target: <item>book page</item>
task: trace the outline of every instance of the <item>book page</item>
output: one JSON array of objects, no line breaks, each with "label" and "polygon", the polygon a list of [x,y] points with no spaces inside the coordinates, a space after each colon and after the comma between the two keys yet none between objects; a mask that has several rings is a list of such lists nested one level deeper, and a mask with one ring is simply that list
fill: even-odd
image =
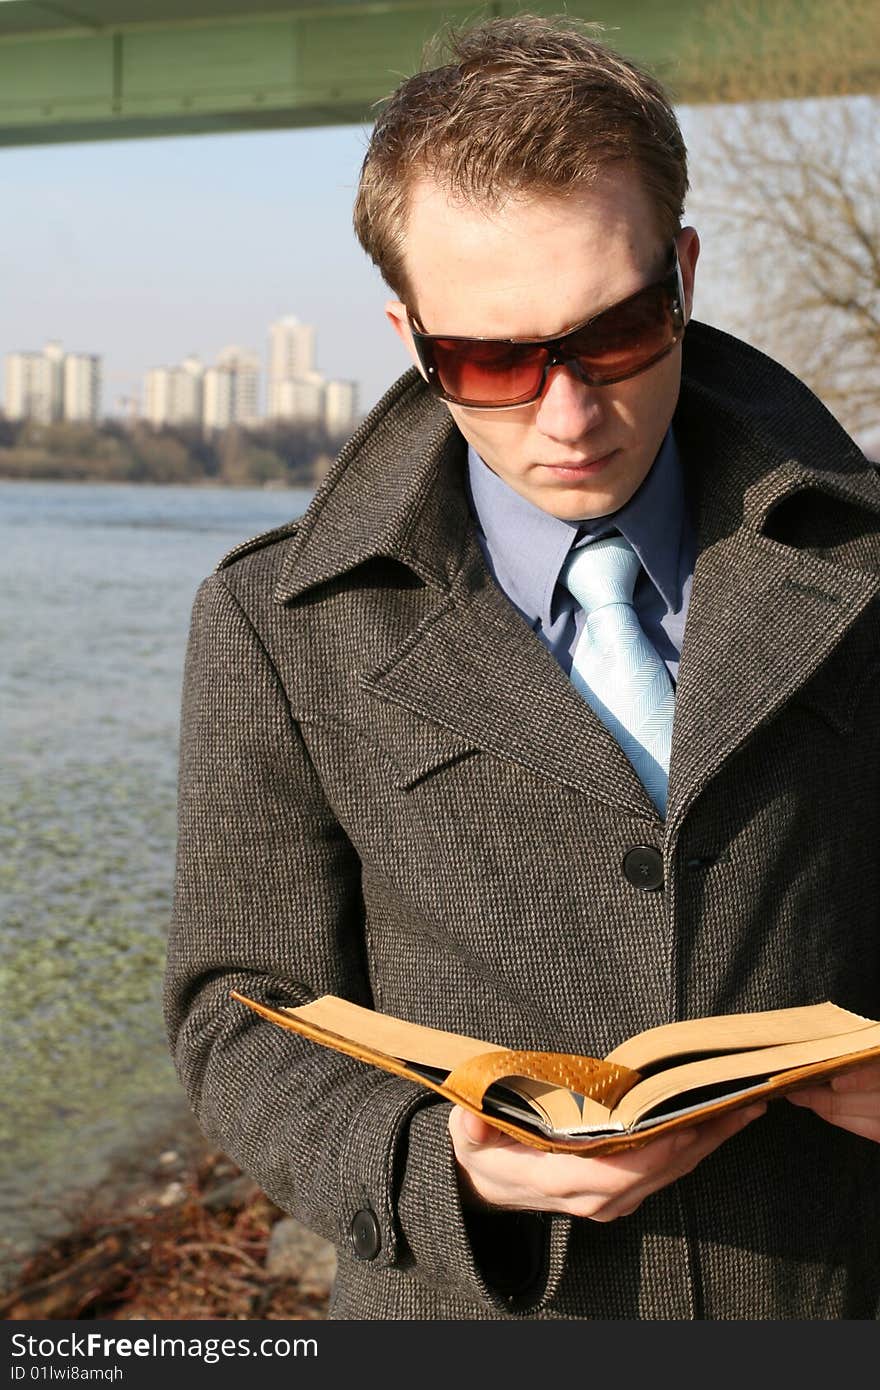
[{"label": "book page", "polygon": [[761,1048],[708,1058],[665,1069],[636,1084],[614,1108],[613,1116],[627,1128],[666,1100],[697,1088],[725,1082],[772,1076],[806,1065],[862,1052],[880,1052],[880,1022],[828,1039]]},{"label": "book page", "polygon": [[333,995],[325,995],[304,1006],[293,1008],[280,1008],[277,1012],[301,1019],[318,1027],[396,1058],[449,1072],[470,1058],[490,1052],[508,1050],[499,1045],[421,1025],[370,1009]]},{"label": "book page", "polygon": [[[584,1098],[576,1093],[560,1086],[554,1086],[525,1077],[511,1077],[502,1082],[502,1090],[510,1089],[527,1098],[530,1106],[536,1110],[548,1133],[565,1131],[582,1127]],[[484,1100],[484,1108],[492,1108],[491,1086]],[[598,1107],[606,1118],[609,1113],[605,1107]]]},{"label": "book page", "polygon": [[608,1054],[606,1059],[640,1072],[646,1071],[663,1059],[704,1053],[725,1053],[738,1049],[744,1050],[824,1039],[876,1025],[874,1021],[840,1008],[828,1001],[816,1005],[769,1011],[724,1015],[676,1022],[644,1031],[625,1041]]}]

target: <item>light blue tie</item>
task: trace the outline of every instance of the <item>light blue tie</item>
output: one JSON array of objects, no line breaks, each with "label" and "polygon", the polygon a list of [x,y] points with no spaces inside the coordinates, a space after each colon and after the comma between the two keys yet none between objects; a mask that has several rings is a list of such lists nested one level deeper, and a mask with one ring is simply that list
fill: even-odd
[{"label": "light blue tie", "polygon": [[559,577],[585,611],[585,621],[572,658],[571,681],[619,743],[661,815],[665,815],[675,691],[666,666],[643,631],[631,601],[641,561],[623,536],[615,535],[592,542],[572,552]]}]

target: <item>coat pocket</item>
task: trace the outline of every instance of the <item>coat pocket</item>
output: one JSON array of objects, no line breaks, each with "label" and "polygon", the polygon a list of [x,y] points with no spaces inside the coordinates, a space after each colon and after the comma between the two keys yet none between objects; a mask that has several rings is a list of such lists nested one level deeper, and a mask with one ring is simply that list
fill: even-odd
[{"label": "coat pocket", "polygon": [[342,746],[359,745],[363,755],[380,763],[384,774],[398,788],[405,791],[414,788],[435,775],[483,751],[474,741],[412,715],[406,711],[387,707],[382,709],[382,719],[359,718],[342,721],[324,716],[306,721],[311,728],[321,727],[330,734],[342,735]]},{"label": "coat pocket", "polygon": [[438,731],[443,735],[440,739],[434,734],[414,739],[402,748],[396,748],[391,755],[396,772],[396,783],[403,790],[413,789],[427,779],[481,752],[475,745],[464,739]]}]

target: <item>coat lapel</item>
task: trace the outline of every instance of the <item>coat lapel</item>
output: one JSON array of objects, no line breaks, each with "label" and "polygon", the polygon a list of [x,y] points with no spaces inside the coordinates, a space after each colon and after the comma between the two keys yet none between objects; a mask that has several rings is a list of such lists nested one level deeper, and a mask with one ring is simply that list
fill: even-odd
[{"label": "coat lapel", "polygon": [[360,672],[361,687],[375,699],[403,706],[468,743],[657,824],[655,808],[618,744],[576,692],[562,669],[498,588],[486,568],[469,511],[464,483],[465,448],[448,412],[429,396],[414,370],[399,380],[350,442],[316,494],[289,547],[274,598],[284,604],[380,555],[408,566],[436,595],[436,604],[427,618],[377,664]]},{"label": "coat lapel", "polygon": [[499,590],[487,572],[473,529],[469,525],[462,566],[447,598],[439,604],[431,616],[376,668],[363,673],[363,685],[379,698],[397,703],[453,732],[475,746],[637,816],[656,821],[656,812],[620,747],[575,690],[554,658]]}]

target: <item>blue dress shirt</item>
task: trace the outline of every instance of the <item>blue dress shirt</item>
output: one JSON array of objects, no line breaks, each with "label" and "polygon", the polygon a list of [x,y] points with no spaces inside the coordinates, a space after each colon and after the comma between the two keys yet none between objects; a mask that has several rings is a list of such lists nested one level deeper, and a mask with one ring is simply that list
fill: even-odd
[{"label": "blue dress shirt", "polygon": [[583,611],[569,591],[557,581],[568,551],[612,532],[619,532],[631,543],[642,564],[634,595],[634,605],[643,628],[676,682],[691,587],[696,550],[695,533],[686,509],[682,468],[671,426],[647,475],[633,497],[615,513],[585,521],[560,519],[534,505],[493,472],[471,447],[468,452],[469,501],[486,564],[501,589],[568,674],[573,651],[583,623]]}]

